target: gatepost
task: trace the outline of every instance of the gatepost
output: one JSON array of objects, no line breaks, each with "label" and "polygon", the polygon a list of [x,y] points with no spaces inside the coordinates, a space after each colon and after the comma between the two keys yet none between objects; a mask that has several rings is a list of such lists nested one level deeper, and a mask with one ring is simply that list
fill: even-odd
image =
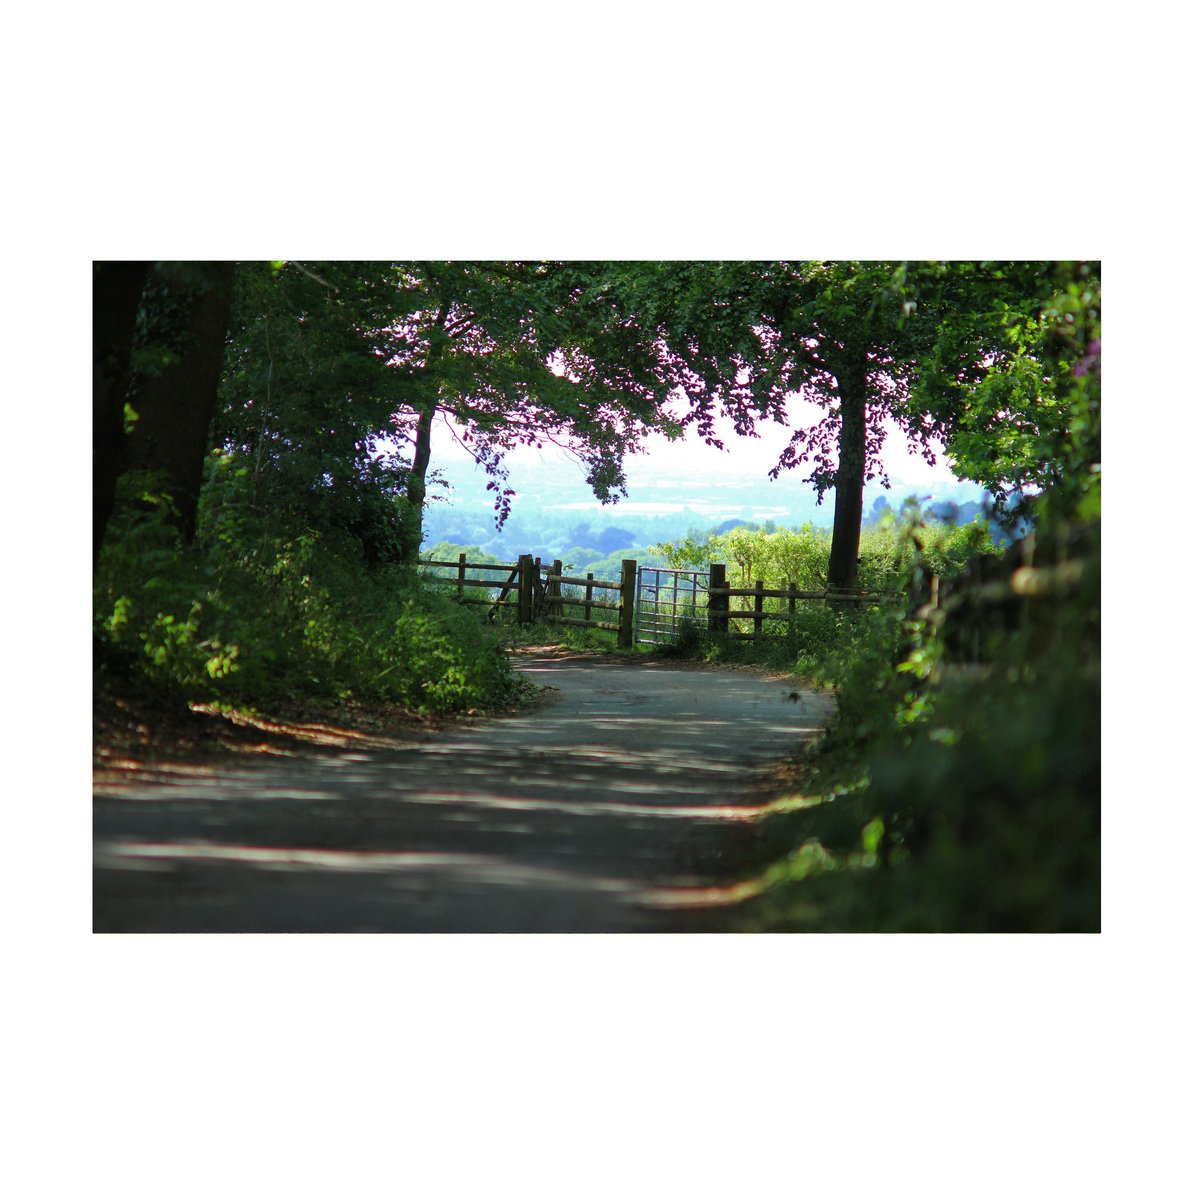
[{"label": "gatepost", "polygon": [[637,560],[622,560],[621,577],[618,647],[628,649],[632,648],[634,643],[634,613],[636,600]]}]

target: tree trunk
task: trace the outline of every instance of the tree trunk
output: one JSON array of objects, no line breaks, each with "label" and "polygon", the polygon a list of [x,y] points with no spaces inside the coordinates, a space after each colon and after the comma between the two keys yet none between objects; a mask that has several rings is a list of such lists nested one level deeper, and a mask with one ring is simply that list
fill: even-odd
[{"label": "tree trunk", "polygon": [[204,462],[210,447],[210,428],[216,411],[232,297],[234,267],[232,263],[204,263],[203,280],[196,289],[188,312],[185,338],[179,361],[165,369],[161,375],[147,379],[136,404],[138,419],[130,439],[130,465],[163,473],[167,491],[176,506],[180,531],[188,543],[195,535],[198,502]]},{"label": "tree trunk", "polygon": [[828,584],[831,589],[854,590],[858,585],[858,560],[861,530],[866,460],[866,381],[862,365],[838,372],[837,378],[840,403],[839,465],[835,481],[835,499],[834,522],[828,572]]},{"label": "tree trunk", "polygon": [[431,436],[433,420],[437,410],[436,405],[432,404],[419,413],[414,442],[413,460],[410,468],[406,493],[408,509],[408,523],[405,529],[402,550],[403,561],[411,563],[417,560],[421,541],[423,512],[426,496],[426,479],[431,456]]},{"label": "tree trunk", "polygon": [[138,307],[150,268],[149,262],[94,262],[93,267],[93,567],[97,562],[107,524],[112,512],[124,438],[124,404],[129,381],[132,340]]},{"label": "tree trunk", "polygon": [[[416,562],[422,537],[423,513],[426,496],[426,480],[431,454],[431,436],[433,421],[438,409],[436,391],[434,398],[419,412],[406,496],[408,508],[408,526],[405,532],[402,550],[403,561],[411,563]],[[449,301],[443,301],[434,322],[426,366],[432,369],[444,352],[448,341],[445,328],[450,309]]]}]

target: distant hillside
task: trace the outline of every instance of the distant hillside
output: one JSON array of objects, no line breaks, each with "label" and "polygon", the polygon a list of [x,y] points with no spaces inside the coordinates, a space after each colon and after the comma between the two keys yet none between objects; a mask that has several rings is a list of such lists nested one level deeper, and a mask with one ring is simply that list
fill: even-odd
[{"label": "distant hillside", "polygon": [[[832,525],[833,496],[819,506],[813,489],[790,478],[740,477],[735,472],[649,476],[644,469],[631,476],[628,498],[603,507],[592,493],[576,463],[548,461],[514,466],[508,485],[516,490],[511,516],[501,532],[495,529],[492,494],[486,490],[487,477],[470,463],[450,462],[439,469],[442,485],[431,490],[433,498],[425,517],[425,547],[442,541],[462,546],[474,545],[507,562],[523,551],[566,560],[567,551],[593,550],[596,560],[620,555],[620,551],[739,524],[797,526],[810,522],[822,528]],[[978,506],[984,497],[978,485],[967,483],[938,484],[934,491],[894,480],[891,491],[869,482],[864,493],[864,524],[871,524],[885,503],[897,510],[905,497],[914,494],[930,503]]]}]

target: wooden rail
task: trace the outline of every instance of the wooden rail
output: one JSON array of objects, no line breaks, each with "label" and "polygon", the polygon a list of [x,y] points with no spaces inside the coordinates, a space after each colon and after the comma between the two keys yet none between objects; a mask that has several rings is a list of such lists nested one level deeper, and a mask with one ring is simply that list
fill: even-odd
[{"label": "wooden rail", "polygon": [[[636,592],[637,567],[636,560],[623,560],[620,582],[596,580],[591,572],[584,578],[564,575],[562,561],[556,559],[544,577],[546,591],[540,615],[548,622],[588,628],[597,628],[618,632],[618,646],[630,649],[633,645],[633,620]],[[594,608],[618,613],[617,622],[594,619],[591,614]],[[585,588],[582,599],[562,595],[563,584]],[[596,600],[593,593],[598,589],[604,591],[615,591],[618,595],[617,602]],[[566,616],[565,609],[568,604],[584,610],[583,618]]]},{"label": "wooden rail", "polygon": [[800,600],[829,600],[868,603],[877,603],[884,598],[883,594],[863,591],[843,592],[833,589],[825,589],[820,591],[795,589],[794,585],[788,588],[767,588],[759,581],[754,588],[710,587],[708,590],[710,597],[715,594],[725,597],[744,597],[788,599],[789,601]]},{"label": "wooden rail", "polygon": [[[521,555],[516,563],[471,563],[462,552],[456,560],[420,559],[419,566],[436,569],[453,569],[456,574],[435,576],[442,582],[452,585],[458,603],[488,605],[493,620],[501,607],[516,607],[518,625],[528,625],[537,619],[571,626],[595,628],[617,632],[619,646],[632,648],[637,566],[635,560],[623,560],[621,581],[598,580],[590,572],[586,577],[566,576],[558,559],[548,568],[531,555]],[[582,599],[563,594],[563,585],[584,588]],[[596,619],[592,615],[594,610],[617,613],[617,621]],[[495,597],[467,595],[468,590],[499,592]],[[617,593],[614,600],[595,598],[596,591]],[[503,580],[480,577],[486,573],[501,573],[507,575]],[[583,617],[566,615],[568,610],[582,609]]]},{"label": "wooden rail", "polygon": [[[708,592],[709,631],[734,639],[751,639],[762,635],[764,622],[794,620],[797,601],[803,600],[861,605],[882,603],[886,596],[861,590],[850,592],[829,588],[821,590],[801,590],[793,583],[784,588],[766,588],[763,581],[756,581],[754,588],[729,587],[725,581],[725,565],[711,564]],[[753,621],[753,633],[730,630],[729,621]],[[754,599],[752,609],[733,609],[729,602],[731,598]],[[767,599],[787,600],[787,608],[769,611],[764,607]]]},{"label": "wooden rail", "polygon": [[[519,563],[469,563],[465,553],[460,553],[456,561],[425,559],[419,560],[420,567],[445,568],[455,568],[455,576],[436,576],[434,577],[454,584],[456,600],[460,603],[470,605],[485,605],[489,607],[488,618],[494,620],[501,607],[513,605],[511,593],[518,576]],[[468,570],[476,572],[501,573],[506,575],[505,580],[491,580],[467,574]],[[468,589],[480,591],[499,591],[495,597],[465,595]]]}]

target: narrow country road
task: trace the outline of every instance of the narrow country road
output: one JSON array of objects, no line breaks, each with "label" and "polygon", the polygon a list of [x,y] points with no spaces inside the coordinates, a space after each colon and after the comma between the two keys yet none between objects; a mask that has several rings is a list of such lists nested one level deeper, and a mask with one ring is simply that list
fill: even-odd
[{"label": "narrow country road", "polygon": [[150,772],[144,781],[98,786],[94,806],[94,930],[101,932],[635,932],[683,929],[678,915],[733,878],[721,871],[722,848],[753,811],[752,787],[766,768],[818,733],[832,711],[830,700],[763,676],[741,672],[526,655],[515,663],[536,682],[559,690],[549,704],[521,716],[460,726],[391,750],[351,751]]}]

